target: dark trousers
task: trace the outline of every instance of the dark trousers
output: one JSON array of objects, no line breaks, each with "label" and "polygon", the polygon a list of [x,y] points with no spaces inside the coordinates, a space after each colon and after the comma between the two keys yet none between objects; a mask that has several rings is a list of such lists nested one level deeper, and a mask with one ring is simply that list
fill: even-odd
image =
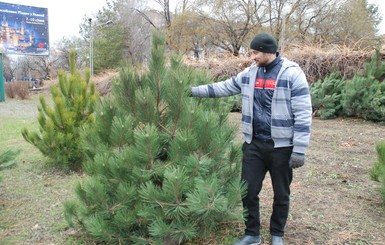
[{"label": "dark trousers", "polygon": [[292,179],[292,170],[289,166],[289,161],[292,151],[292,147],[274,148],[274,143],[270,140],[262,140],[254,138],[250,144],[244,143],[243,147],[242,174],[242,180],[246,182],[247,186],[247,195],[242,199],[244,208],[246,212],[246,218],[245,223],[246,227],[245,232],[246,235],[260,235],[260,219],[259,196],[266,173],[270,173],[274,194],[273,209],[270,221],[270,234],[277,236],[284,236],[284,228],[288,217],[290,197],[290,186]]}]

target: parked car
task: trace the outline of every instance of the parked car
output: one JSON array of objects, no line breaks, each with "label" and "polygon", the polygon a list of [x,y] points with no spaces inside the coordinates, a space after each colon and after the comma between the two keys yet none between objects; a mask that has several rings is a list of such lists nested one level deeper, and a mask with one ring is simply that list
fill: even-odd
[{"label": "parked car", "polygon": [[30,77],[23,77],[22,80],[24,81],[28,81],[28,87],[31,88],[37,88],[38,86],[38,82],[36,78]]}]

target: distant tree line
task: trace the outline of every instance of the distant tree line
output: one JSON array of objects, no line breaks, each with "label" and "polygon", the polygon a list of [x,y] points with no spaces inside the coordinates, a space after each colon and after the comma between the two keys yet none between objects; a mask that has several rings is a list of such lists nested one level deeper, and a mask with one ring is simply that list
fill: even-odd
[{"label": "distant tree line", "polygon": [[35,57],[27,56],[14,59],[4,59],[4,73],[7,80],[32,73],[41,77],[50,77],[59,69],[69,70],[68,57],[71,49],[75,49],[77,53],[77,66],[80,68],[89,66],[90,43],[92,30],[94,47],[94,67],[95,73],[107,68],[115,68],[128,61],[134,64],[145,64],[150,54],[152,31],[157,30],[165,34],[169,50],[182,54],[187,54],[197,58],[212,56],[220,52],[227,52],[237,56],[245,54],[248,50],[249,41],[257,32],[266,31],[272,33],[279,41],[280,51],[286,50],[291,45],[315,45],[321,48],[327,48],[332,45],[343,45],[359,49],[363,49],[377,47],[382,40],[377,34],[379,25],[382,19],[378,6],[369,3],[365,0],[264,0],[260,1],[250,0],[214,0],[210,1],[198,0],[147,0],[143,1],[133,0],[108,0],[105,7],[99,10],[95,16],[85,16],[79,30],[81,37],[65,37],[53,45],[50,56],[46,57]]}]

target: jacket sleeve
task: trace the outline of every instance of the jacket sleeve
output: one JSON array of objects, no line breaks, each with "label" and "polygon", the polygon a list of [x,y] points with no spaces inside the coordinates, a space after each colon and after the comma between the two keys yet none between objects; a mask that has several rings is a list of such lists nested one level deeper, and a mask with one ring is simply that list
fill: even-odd
[{"label": "jacket sleeve", "polygon": [[291,102],[292,112],[294,116],[294,125],[293,148],[293,152],[302,153],[304,154],[309,144],[310,138],[312,118],[312,107],[310,93],[308,83],[304,73],[300,68],[298,68],[300,71],[293,81],[292,85],[291,98]]},{"label": "jacket sleeve", "polygon": [[208,97],[213,98],[229,96],[241,93],[241,85],[242,79],[245,79],[244,76],[247,69],[246,69],[242,72],[241,72],[236,76],[230,78],[226,80],[219,82],[205,85],[201,85],[196,87],[192,87],[191,91],[193,97]]}]

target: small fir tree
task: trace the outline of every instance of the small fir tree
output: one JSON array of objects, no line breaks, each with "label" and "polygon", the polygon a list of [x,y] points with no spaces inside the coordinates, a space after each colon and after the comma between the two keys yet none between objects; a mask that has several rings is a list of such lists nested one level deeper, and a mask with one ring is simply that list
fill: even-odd
[{"label": "small fir tree", "polygon": [[319,80],[311,84],[310,87],[313,109],[314,108],[316,116],[318,116],[322,119],[328,119],[337,117],[341,115],[342,111],[341,98],[342,100],[342,92],[345,85],[345,80],[341,77],[339,73],[334,72],[329,75],[323,80]]},{"label": "small fir tree", "polygon": [[367,63],[364,64],[364,72],[363,76],[365,77],[372,78],[379,81],[383,81],[385,78],[385,63],[382,61],[380,52],[378,51],[380,50],[376,50],[374,54]]},{"label": "small fir tree", "polygon": [[94,110],[98,96],[95,90],[94,83],[90,81],[90,73],[87,69],[83,78],[80,73],[75,68],[75,53],[72,49],[70,53],[70,74],[68,77],[64,71],[58,71],[59,82],[58,86],[51,86],[51,92],[53,104],[52,106],[48,104],[43,96],[40,96],[40,101],[38,120],[40,126],[38,132],[31,132],[25,128],[21,131],[25,140],[35,146],[46,156],[50,159],[52,164],[68,169],[76,170],[81,168],[81,165],[84,158],[84,154],[80,146],[80,134],[81,128],[85,125],[94,122]]},{"label": "small fir tree", "polygon": [[353,116],[377,122],[381,122],[385,120],[385,83],[383,80],[385,76],[385,63],[381,61],[379,52],[377,51],[371,58],[371,60],[364,65],[364,71],[362,75],[356,74],[353,79],[346,82],[342,98],[343,111],[348,116]]},{"label": "small fir tree", "polygon": [[383,201],[385,202],[385,141],[376,144],[377,160],[374,165],[370,172],[370,175],[372,179],[381,183],[381,185],[379,189],[379,192]]},{"label": "small fir tree", "polygon": [[376,122],[380,122],[385,120],[385,83],[374,79],[374,77],[363,77],[356,75],[351,81],[347,81],[343,92],[342,102],[344,113],[348,116],[352,116],[357,117]]},{"label": "small fir tree", "polygon": [[[16,165],[16,161],[15,163],[14,160],[20,152],[20,150],[7,150],[7,151],[0,153],[0,171],[5,169],[10,168]],[[0,181],[2,180],[2,176],[0,174]]]},{"label": "small fir tree", "polygon": [[204,82],[207,77],[187,67],[176,57],[172,57],[168,67],[165,62],[165,44],[162,36],[154,35],[148,72],[141,75],[130,66],[121,68],[120,77],[113,84],[113,96],[102,101],[97,107],[95,124],[84,131],[84,148],[88,158],[85,168],[88,177],[76,187],[77,200],[65,202],[65,217],[70,225],[78,224],[97,241],[112,244],[181,244],[187,241],[195,241],[215,235],[228,222],[242,219],[242,211],[240,201],[244,188],[239,181],[240,163],[240,147],[233,142],[236,129],[228,125],[227,120],[229,106],[222,105],[223,101],[216,99],[201,100],[187,97],[185,90],[194,83]]}]

